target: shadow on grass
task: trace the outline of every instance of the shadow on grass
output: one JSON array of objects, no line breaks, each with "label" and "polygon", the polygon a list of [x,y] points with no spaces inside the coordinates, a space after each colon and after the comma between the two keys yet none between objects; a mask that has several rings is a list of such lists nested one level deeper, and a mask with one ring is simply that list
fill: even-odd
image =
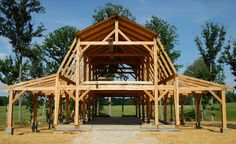
[{"label": "shadow on grass", "polygon": [[[221,126],[222,128],[221,123],[211,123],[207,124],[204,125],[208,126],[215,127],[221,128]],[[227,126],[227,128],[232,129],[236,129],[236,124],[230,123],[228,123]]]}]

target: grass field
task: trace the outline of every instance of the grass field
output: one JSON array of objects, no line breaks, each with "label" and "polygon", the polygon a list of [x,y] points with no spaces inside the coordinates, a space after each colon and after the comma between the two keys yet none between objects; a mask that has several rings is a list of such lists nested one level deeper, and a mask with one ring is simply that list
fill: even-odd
[{"label": "grass field", "polygon": [[[26,108],[26,107],[23,106],[23,121],[19,123],[17,120],[18,120],[18,106],[15,106],[14,109],[14,125],[18,125],[21,124],[25,125],[29,124],[30,113],[29,112]],[[227,120],[232,121],[236,121],[236,103],[227,103]],[[5,127],[6,125],[6,106],[0,106],[0,127]],[[185,118],[191,119],[194,120],[194,114],[192,106],[188,105],[185,105],[184,108],[184,114]],[[124,111],[123,115],[126,116],[134,116],[136,112],[135,111],[135,106],[133,105],[125,105],[124,107]],[[122,107],[119,105],[114,105],[116,106],[112,106],[112,116],[122,116]],[[220,105],[215,105],[215,119],[216,121],[220,121],[221,120]],[[46,123],[45,116],[43,119],[42,114],[42,107],[40,107],[38,111],[39,117],[39,122],[44,123]],[[103,115],[108,115],[108,106],[102,106],[104,107],[100,110],[100,114]],[[206,119],[204,120],[211,120],[210,115],[210,110],[208,107],[206,111],[205,110],[206,115]],[[162,119],[162,112],[163,108],[161,107],[159,107],[159,118]],[[170,117],[170,109],[168,106],[168,120]]]}]

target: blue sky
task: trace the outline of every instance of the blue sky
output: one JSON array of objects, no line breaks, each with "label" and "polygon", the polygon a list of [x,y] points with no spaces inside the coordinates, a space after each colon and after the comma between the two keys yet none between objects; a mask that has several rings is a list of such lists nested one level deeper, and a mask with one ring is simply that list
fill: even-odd
[{"label": "blue sky", "polygon": [[[236,0],[177,0],[173,1],[169,0],[114,0],[110,1],[104,0],[88,0],[84,1],[80,0],[58,0],[56,1],[42,0],[42,4],[46,9],[46,14],[34,15],[33,20],[34,24],[43,23],[47,30],[43,33],[45,34],[63,26],[66,25],[74,26],[80,29],[80,30],[91,25],[93,22],[92,16],[94,12],[94,9],[105,4],[105,3],[110,2],[122,5],[130,10],[136,18],[136,22],[140,24],[144,25],[147,20],[150,20],[151,16],[157,16],[163,19],[168,21],[168,23],[176,26],[179,37],[179,43],[175,48],[181,50],[181,56],[177,62],[178,63],[184,66],[179,72],[183,72],[186,66],[192,64],[195,59],[199,56],[199,51],[198,51],[194,41],[195,36],[201,32],[201,28],[205,21],[210,19],[215,22],[222,24],[225,28],[227,32],[228,37],[230,36],[236,40],[236,17],[235,12]],[[0,37],[0,58],[10,54],[11,50],[11,46],[9,44],[7,39]],[[226,78],[226,83],[229,85],[235,85],[234,78],[231,74],[229,68],[227,67],[225,68]],[[36,42],[41,42],[43,39],[37,39]]]}]

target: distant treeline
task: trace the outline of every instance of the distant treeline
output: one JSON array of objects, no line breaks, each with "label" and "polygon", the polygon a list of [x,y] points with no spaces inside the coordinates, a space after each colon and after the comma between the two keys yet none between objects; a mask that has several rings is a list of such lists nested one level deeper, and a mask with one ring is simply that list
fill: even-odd
[{"label": "distant treeline", "polygon": [[0,96],[0,106],[6,106],[8,103],[8,97],[4,96]]}]

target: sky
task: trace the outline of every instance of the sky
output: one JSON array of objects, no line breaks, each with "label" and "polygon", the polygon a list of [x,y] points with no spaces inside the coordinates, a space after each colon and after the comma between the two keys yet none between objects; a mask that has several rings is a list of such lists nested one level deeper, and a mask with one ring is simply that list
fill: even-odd
[{"label": "sky", "polygon": [[[174,48],[181,51],[181,56],[176,63],[183,65],[183,67],[178,72],[183,73],[186,67],[192,64],[194,60],[199,57],[199,52],[195,44],[194,39],[196,35],[200,35],[203,24],[208,20],[211,20],[224,26],[226,30],[228,39],[230,38],[236,40],[236,17],[235,12],[236,0],[174,0],[176,1],[170,0],[109,0],[111,1],[103,0],[60,0],[54,1],[50,0],[41,0],[42,6],[46,9],[44,14],[33,14],[33,22],[36,26],[40,23],[44,24],[44,25],[47,30],[43,33],[45,35],[54,30],[66,25],[78,27],[81,30],[91,25],[93,22],[92,16],[96,8],[103,6],[106,2],[111,2],[115,4],[120,4],[129,9],[136,18],[136,22],[142,25],[144,25],[146,21],[150,20],[152,16],[156,16],[166,20],[170,24],[175,26],[179,35],[179,42]],[[0,58],[4,58],[6,56],[11,54],[11,46],[6,38],[0,37]],[[225,69],[226,80],[225,81],[227,85],[235,85],[234,79],[227,65]],[[39,39],[33,40],[38,43],[42,43],[43,38]],[[6,95],[6,92],[0,91],[0,95]]]}]

